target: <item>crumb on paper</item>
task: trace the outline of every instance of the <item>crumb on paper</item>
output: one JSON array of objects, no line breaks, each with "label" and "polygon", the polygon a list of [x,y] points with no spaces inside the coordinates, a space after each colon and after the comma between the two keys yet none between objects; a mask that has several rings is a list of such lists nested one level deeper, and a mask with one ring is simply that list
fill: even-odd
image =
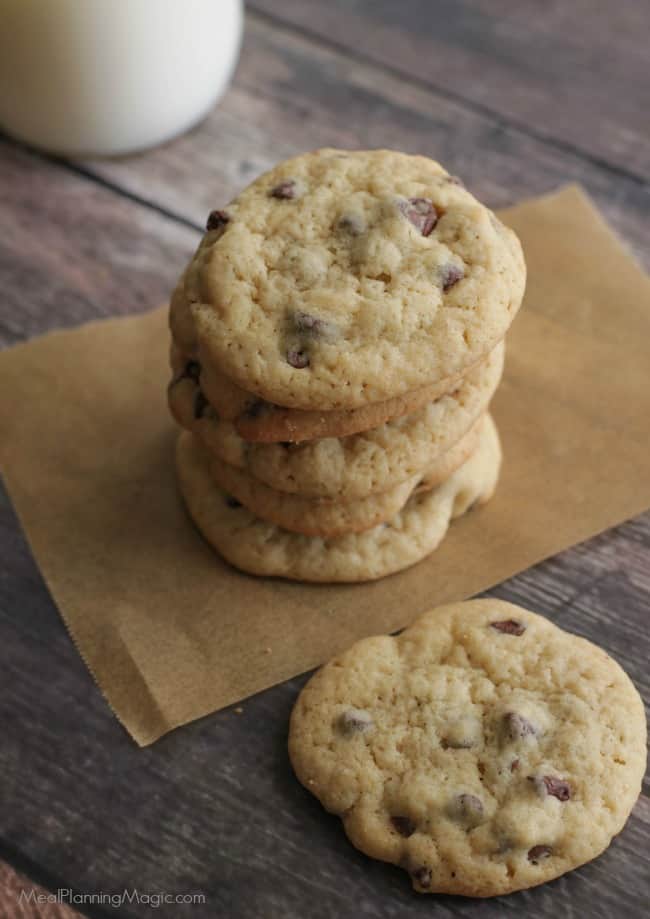
[{"label": "crumb on paper", "polygon": [[272,649],[270,647],[266,647],[264,650],[265,655],[266,654],[270,654],[272,653]]}]

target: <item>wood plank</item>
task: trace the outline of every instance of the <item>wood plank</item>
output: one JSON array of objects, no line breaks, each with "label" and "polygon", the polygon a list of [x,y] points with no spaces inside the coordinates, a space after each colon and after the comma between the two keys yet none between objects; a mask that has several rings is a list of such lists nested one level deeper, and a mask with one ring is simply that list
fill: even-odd
[{"label": "wood plank", "polygon": [[559,147],[574,147],[587,157],[600,159],[641,178],[650,179],[650,149],[647,142],[650,107],[650,77],[647,44],[650,31],[650,6],[642,0],[623,0],[614,6],[592,0],[545,0],[519,0],[518,4],[502,0],[366,0],[251,0],[250,6],[352,54],[355,59],[370,60],[455,99],[467,100],[476,110],[489,112],[520,126],[531,136],[550,139]]},{"label": "wood plank", "polygon": [[233,87],[207,120],[188,135],[142,156],[84,162],[83,167],[108,181],[168,209],[201,227],[209,210],[223,204],[257,174],[288,155],[320,146],[361,147],[394,147],[433,156],[464,178],[469,187],[492,207],[503,206],[569,182],[580,182],[646,265],[650,267],[648,220],[650,213],[650,188],[530,137],[496,119],[479,113],[338,53],[249,17],[243,54]]},{"label": "wood plank", "polygon": [[197,232],[133,202],[65,169],[0,140],[0,277],[2,281],[2,299],[0,309],[0,346],[58,327],[75,324],[87,319],[148,309],[165,301],[185,260],[196,245]]}]

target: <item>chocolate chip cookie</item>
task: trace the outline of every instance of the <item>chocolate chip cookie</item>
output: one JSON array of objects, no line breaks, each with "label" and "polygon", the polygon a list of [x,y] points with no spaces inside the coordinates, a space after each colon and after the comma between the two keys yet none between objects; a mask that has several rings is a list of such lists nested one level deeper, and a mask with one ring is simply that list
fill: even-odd
[{"label": "chocolate chip cookie", "polygon": [[489,423],[486,415],[463,438],[420,475],[416,475],[386,490],[351,500],[335,500],[294,495],[274,490],[243,470],[231,465],[216,457],[210,457],[209,468],[212,479],[219,488],[230,494],[259,518],[295,533],[329,538],[347,533],[359,533],[390,520],[401,511],[413,492],[422,493],[440,485],[477,449]]},{"label": "chocolate chip cookie", "polygon": [[518,238],[432,159],[384,150],[348,152],[322,149],[288,160],[255,181],[225,208],[214,211],[207,221],[207,232],[174,298],[191,313],[192,330],[176,330],[197,342],[199,351],[240,387],[271,403],[298,409],[322,411],[351,409],[387,400],[463,373],[502,340],[520,305],[525,283],[525,267]]},{"label": "chocolate chip cookie", "polygon": [[[370,429],[414,411],[456,389],[464,377],[458,375],[381,402],[369,404],[356,409],[325,411],[292,409],[270,403],[244,390],[197,353],[195,357],[172,344],[171,363],[174,380],[184,376],[186,366],[201,366],[201,386],[206,397],[221,419],[232,422],[238,434],[249,442],[267,443],[288,442],[296,443],[326,437],[343,437]],[[477,369],[478,365],[468,369],[467,373]],[[484,357],[479,365],[486,363]]]},{"label": "chocolate chip cookie", "polygon": [[185,431],[177,442],[176,464],[180,489],[190,515],[204,536],[224,558],[240,569],[253,573],[309,581],[334,582],[351,582],[377,579],[413,565],[434,550],[446,534],[450,520],[466,512],[472,505],[487,502],[495,489],[500,466],[501,454],[497,432],[489,418],[484,433],[474,454],[436,489],[412,496],[402,510],[390,521],[362,532],[327,538],[299,535],[259,519],[230,495],[215,485],[209,471],[209,454],[197,438]]},{"label": "chocolate chip cookie", "polygon": [[203,397],[203,371],[196,361],[187,362],[173,381],[168,393],[170,408],[179,424],[196,433],[212,451],[225,462],[243,470],[275,490],[309,497],[351,500],[389,489],[429,469],[464,436],[486,410],[503,373],[504,346],[501,342],[482,364],[469,373],[454,392],[442,397],[412,413],[390,421],[371,430],[342,438],[328,438],[296,444],[251,444],[241,438],[231,422],[222,420]]},{"label": "chocolate chip cookie", "polygon": [[289,752],[298,778],[331,811],[341,816],[349,840],[366,854],[404,867],[418,892],[488,896],[504,894],[550,880],[598,856],[622,828],[639,793],[646,760],[646,726],[642,701],[627,675],[602,649],[517,606],[493,598],[453,604],[428,612],[398,637],[381,636],[360,641],[321,669],[302,691],[291,717]]}]

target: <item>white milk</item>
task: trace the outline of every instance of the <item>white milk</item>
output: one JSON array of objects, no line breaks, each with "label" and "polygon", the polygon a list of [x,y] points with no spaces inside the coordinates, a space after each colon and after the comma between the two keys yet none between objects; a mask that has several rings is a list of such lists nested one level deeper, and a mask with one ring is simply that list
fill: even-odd
[{"label": "white milk", "polygon": [[242,0],[0,0],[0,128],[22,140],[53,152],[65,154],[120,154],[157,144],[189,128],[207,113],[228,84],[239,52],[242,24]]}]

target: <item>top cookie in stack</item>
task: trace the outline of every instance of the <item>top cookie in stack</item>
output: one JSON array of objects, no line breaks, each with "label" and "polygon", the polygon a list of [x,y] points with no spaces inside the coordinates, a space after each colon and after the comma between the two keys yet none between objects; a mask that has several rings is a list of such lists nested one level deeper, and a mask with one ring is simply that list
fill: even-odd
[{"label": "top cookie in stack", "polygon": [[[358,476],[339,469],[338,486],[318,488],[317,446],[336,438],[349,461],[363,432],[380,432],[375,451],[393,458],[393,463],[372,458],[379,469],[392,468],[390,482],[381,472],[353,495],[358,499],[383,494],[415,475],[430,483],[425,474],[441,460],[452,447],[462,465],[490,436],[479,432],[479,421],[499,380],[503,355],[502,340],[522,301],[526,270],[517,237],[438,164],[426,158],[389,151],[318,151],[288,160],[254,182],[224,209],[210,213],[204,238],[174,293],[170,313],[174,378],[169,401],[180,424],[195,431],[208,448],[203,467],[211,466],[210,479],[232,491],[233,467],[249,477],[236,496],[259,517],[292,533],[304,532],[268,506],[280,506],[283,493],[321,502],[351,500]],[[375,538],[376,514],[357,515],[342,514],[352,522],[343,531],[312,528],[308,536],[325,538],[320,555],[345,534],[362,531],[365,539]],[[419,463],[394,461],[408,426],[419,426]],[[180,481],[187,499],[189,469],[199,470],[200,446],[187,444],[179,452]],[[224,522],[215,508],[209,523],[200,526],[224,552],[217,530],[231,530],[236,521]],[[278,450],[286,450],[298,477],[278,473]],[[447,405],[449,435],[431,409]],[[294,576],[283,568],[256,564],[256,571]],[[470,392],[481,391],[472,410],[462,410]],[[256,443],[256,473],[251,467],[247,445]],[[206,418],[211,433],[196,430]],[[259,487],[276,489],[271,497]],[[258,454],[268,449],[267,463]]]}]

